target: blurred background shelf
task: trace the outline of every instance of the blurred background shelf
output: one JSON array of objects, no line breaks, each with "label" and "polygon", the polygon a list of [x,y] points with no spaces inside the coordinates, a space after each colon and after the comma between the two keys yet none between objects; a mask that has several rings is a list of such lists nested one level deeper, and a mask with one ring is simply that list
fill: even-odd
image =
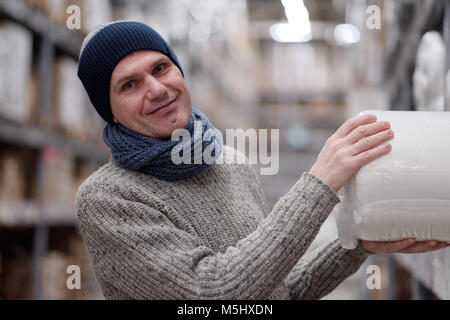
[{"label": "blurred background shelf", "polygon": [[82,142],[72,138],[66,137],[63,135],[44,128],[14,123],[0,119],[0,142],[2,142],[27,147],[39,149],[49,146],[54,146],[69,153],[73,156],[88,160],[92,160],[101,163],[107,162],[109,158],[109,154],[105,146],[100,145],[88,142]]},{"label": "blurred background shelf", "polygon": [[31,4],[21,0],[2,0],[0,3],[0,18],[7,19],[23,26],[40,37],[48,38],[54,45],[64,53],[77,60],[83,38],[83,34],[80,32],[74,32],[69,30],[63,26],[52,20],[48,16],[34,8]]},{"label": "blurred background shelf", "polygon": [[445,5],[445,1],[441,0],[427,0],[423,1],[400,1],[397,6],[396,11],[399,21],[401,32],[393,32],[391,38],[388,42],[387,51],[384,67],[384,77],[387,81],[387,88],[389,97],[394,101],[393,108],[396,110],[407,110],[411,108],[411,101],[401,101],[401,92],[406,79],[411,80],[411,75],[414,68],[417,50],[422,36],[425,32],[441,27],[442,29],[442,24]]},{"label": "blurred background shelf", "polygon": [[41,225],[58,227],[61,226],[75,226],[75,212],[73,206],[67,205],[40,205],[36,203],[29,202],[29,203],[21,202],[23,203],[11,203],[13,204],[0,203],[0,228],[25,227],[33,227]]},{"label": "blurred background shelf", "polygon": [[[75,224],[74,198],[79,184],[102,164],[108,161],[109,153],[101,140],[102,120],[94,116],[93,109],[76,75],[77,62],[82,41],[89,29],[87,25],[88,11],[93,2],[83,1],[19,1],[1,0],[0,5],[0,229],[1,284],[0,298],[37,299],[72,299],[103,298],[87,261],[87,254]],[[84,275],[83,290],[70,291],[65,286],[67,262],[82,266]],[[83,29],[69,30],[66,24],[67,14],[66,10],[70,4],[82,6]],[[21,253],[19,258],[14,254],[18,249]],[[58,238],[52,237],[57,232]]]}]

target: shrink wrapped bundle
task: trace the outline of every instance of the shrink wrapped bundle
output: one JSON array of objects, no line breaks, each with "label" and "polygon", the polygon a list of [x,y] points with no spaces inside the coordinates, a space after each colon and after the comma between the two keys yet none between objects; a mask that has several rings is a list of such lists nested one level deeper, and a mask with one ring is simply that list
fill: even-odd
[{"label": "shrink wrapped bundle", "polygon": [[341,203],[336,208],[336,220],[339,237],[344,248],[351,249],[356,248],[358,239],[377,241],[392,241],[415,237],[416,241],[437,240],[450,242],[450,141],[450,112],[436,112],[382,111],[372,110],[361,112],[375,115],[377,119],[389,121],[395,134],[394,138],[390,140],[393,149],[388,153],[362,167],[349,183],[340,190]]},{"label": "shrink wrapped bundle", "polygon": [[428,31],[422,38],[417,52],[416,67],[413,76],[413,90],[414,100],[417,110],[426,111],[445,111],[445,88],[446,52],[445,44],[439,32],[435,31]]}]

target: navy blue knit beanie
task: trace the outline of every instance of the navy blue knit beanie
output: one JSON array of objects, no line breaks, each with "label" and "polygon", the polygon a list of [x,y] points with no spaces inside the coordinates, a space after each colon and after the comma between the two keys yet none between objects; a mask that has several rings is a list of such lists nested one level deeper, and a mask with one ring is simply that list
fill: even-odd
[{"label": "navy blue knit beanie", "polygon": [[139,22],[129,21],[119,21],[102,26],[87,36],[81,49],[80,57],[78,67],[78,75],[93,105],[100,116],[107,122],[113,123],[113,116],[111,110],[109,97],[110,83],[110,79],[113,71],[118,62],[127,55],[135,51],[147,49],[159,51],[170,58],[180,70],[184,77],[184,73],[174,52],[163,38],[153,29],[147,25]]}]

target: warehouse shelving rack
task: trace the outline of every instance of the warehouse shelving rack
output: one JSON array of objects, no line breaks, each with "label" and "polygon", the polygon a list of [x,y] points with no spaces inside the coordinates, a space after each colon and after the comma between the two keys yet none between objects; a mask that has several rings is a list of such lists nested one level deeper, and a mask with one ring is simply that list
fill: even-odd
[{"label": "warehouse shelving rack", "polygon": [[[413,69],[415,62],[417,49],[422,36],[426,32],[432,30],[440,31],[443,37],[446,48],[446,71],[450,70],[450,0],[425,0],[407,3],[413,6],[413,13],[408,27],[405,34],[395,42],[395,46],[386,59],[384,78],[386,82],[386,87],[391,105],[393,110],[405,110],[414,111],[411,90]],[[412,294],[412,299],[431,299],[442,296],[432,288],[425,285],[422,279],[426,279],[427,275],[421,274],[417,264],[409,264],[401,263],[399,257],[392,257],[390,256],[388,260],[388,273],[390,278],[395,280],[389,284],[393,284],[388,291],[388,298],[393,299],[397,298],[396,273],[397,263],[399,263],[413,275]],[[450,112],[450,102],[446,101],[445,110]],[[439,279],[448,283],[450,279]],[[426,262],[432,265],[432,260]],[[423,259],[423,255],[419,258]],[[450,270],[450,266],[446,267]]]},{"label": "warehouse shelving rack", "polygon": [[[44,203],[43,186],[43,154],[48,147],[55,147],[68,153],[74,158],[78,158],[95,161],[100,164],[108,161],[108,153],[103,147],[94,143],[82,142],[51,130],[15,123],[5,120],[0,120],[0,142],[24,148],[29,148],[38,151],[36,170],[37,192],[37,198],[36,203],[26,203],[20,204],[16,207],[4,206],[0,208],[1,227],[10,228],[27,226],[34,228],[33,249],[33,293],[35,299],[45,299],[42,292],[41,261],[48,248],[49,228],[61,226],[74,226],[74,217],[75,213],[73,207],[60,207]],[[51,70],[57,52],[77,60],[84,35],[76,30],[69,30],[58,24],[23,0],[1,0],[0,5],[0,19],[14,22],[24,27],[30,31],[38,44],[37,61],[39,76],[39,113],[44,116],[50,112],[52,91],[52,74]],[[12,211],[21,218],[10,221],[1,218],[3,213]]]},{"label": "warehouse shelving rack", "polygon": [[[411,75],[416,57],[416,53],[422,36],[425,32],[432,29],[437,21],[448,20],[448,16],[445,11],[448,6],[448,0],[425,0],[423,1],[408,2],[413,6],[413,11],[410,23],[404,34],[401,35],[401,39],[396,39],[395,43],[386,58],[384,77],[387,81],[386,86],[388,92],[388,96],[395,110],[411,110],[412,105],[412,101],[402,95],[410,96],[404,92],[406,87],[411,86]],[[447,48],[449,43],[447,38]],[[443,12],[446,14],[443,18]]]},{"label": "warehouse shelving rack", "polygon": [[13,0],[4,0],[0,2],[0,11],[2,16],[23,26],[28,29],[36,35],[40,36],[44,40],[48,41],[68,55],[78,60],[78,55],[82,40],[82,35],[64,28],[53,21],[43,13],[34,9],[31,5],[22,0],[17,1]]}]

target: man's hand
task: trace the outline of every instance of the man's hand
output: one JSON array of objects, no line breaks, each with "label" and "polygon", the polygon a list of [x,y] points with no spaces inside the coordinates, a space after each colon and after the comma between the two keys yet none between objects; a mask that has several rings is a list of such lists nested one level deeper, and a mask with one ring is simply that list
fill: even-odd
[{"label": "man's hand", "polygon": [[391,148],[390,144],[385,142],[393,137],[393,133],[388,122],[384,121],[376,121],[375,115],[365,114],[346,121],[327,141],[321,151],[316,161],[309,172],[333,188],[336,192],[357,173],[362,166],[379,157],[389,152]]},{"label": "man's hand", "polygon": [[450,246],[450,243],[439,241],[434,240],[421,242],[416,242],[415,239],[406,239],[404,240],[388,242],[373,241],[361,240],[363,248],[367,251],[371,253],[405,253],[409,254],[418,253],[422,253],[436,250],[444,248]]}]

